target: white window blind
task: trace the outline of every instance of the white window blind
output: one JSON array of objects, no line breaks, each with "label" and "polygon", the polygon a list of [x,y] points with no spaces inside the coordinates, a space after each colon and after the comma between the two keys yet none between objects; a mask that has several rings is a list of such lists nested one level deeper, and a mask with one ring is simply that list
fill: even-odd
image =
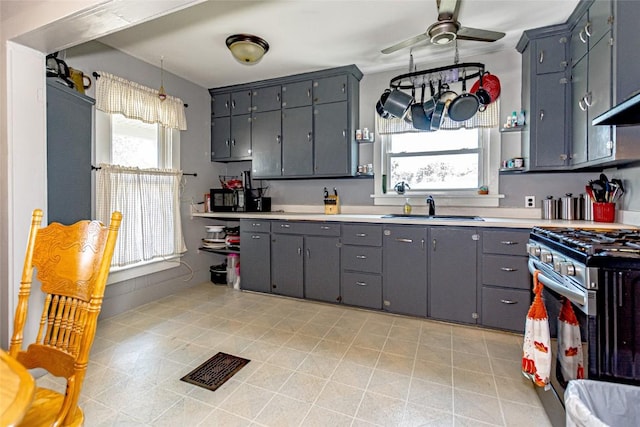
[{"label": "white window blind", "polygon": [[112,266],[125,267],[130,265],[173,257],[187,251],[182,232],[179,199],[182,171],[167,169],[150,169],[128,168],[101,163],[98,172],[96,211],[98,219],[106,223],[111,213],[116,210],[122,213],[123,219],[113,257]]}]

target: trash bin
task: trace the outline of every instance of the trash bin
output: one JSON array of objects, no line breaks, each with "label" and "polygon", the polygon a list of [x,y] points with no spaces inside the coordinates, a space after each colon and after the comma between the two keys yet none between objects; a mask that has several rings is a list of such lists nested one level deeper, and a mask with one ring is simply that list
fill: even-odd
[{"label": "trash bin", "polygon": [[210,266],[211,282],[218,285],[222,284],[226,285],[227,279],[227,263],[222,263],[222,264]]},{"label": "trash bin", "polygon": [[571,380],[568,385],[565,392],[566,426],[595,427],[609,426],[614,427],[635,427],[640,425],[640,387],[631,385],[591,380]]}]

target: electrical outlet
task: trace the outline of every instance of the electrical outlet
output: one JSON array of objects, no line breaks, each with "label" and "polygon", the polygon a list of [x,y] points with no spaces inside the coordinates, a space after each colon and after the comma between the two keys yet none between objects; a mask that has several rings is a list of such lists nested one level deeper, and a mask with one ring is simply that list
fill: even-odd
[{"label": "electrical outlet", "polygon": [[532,208],[536,207],[535,198],[535,196],[525,196],[525,207],[528,208]]}]

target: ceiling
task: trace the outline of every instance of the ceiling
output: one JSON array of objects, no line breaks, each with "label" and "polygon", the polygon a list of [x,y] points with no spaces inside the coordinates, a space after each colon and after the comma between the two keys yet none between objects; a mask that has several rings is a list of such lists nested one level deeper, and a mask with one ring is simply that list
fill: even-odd
[{"label": "ceiling", "polygon": [[[162,56],[166,70],[206,88],[249,82],[356,63],[364,74],[408,67],[410,50],[406,49],[387,55],[380,53],[381,49],[424,32],[437,18],[436,0],[279,0],[245,1],[211,0],[103,37],[99,41],[158,67]],[[579,0],[461,0],[458,19],[462,26],[505,32],[507,36],[493,43],[469,41],[458,41],[460,61],[464,62],[466,57],[514,49],[523,30],[565,22]],[[267,40],[271,48],[259,64],[249,66],[238,64],[225,47],[225,37],[236,33],[255,34]],[[430,63],[454,59],[453,44],[442,47],[427,43],[414,46],[412,52],[417,69],[428,68]]]}]

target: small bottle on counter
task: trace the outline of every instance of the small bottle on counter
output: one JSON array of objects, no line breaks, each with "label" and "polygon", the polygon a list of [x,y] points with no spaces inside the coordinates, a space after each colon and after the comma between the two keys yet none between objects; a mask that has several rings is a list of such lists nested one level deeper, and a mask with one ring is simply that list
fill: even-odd
[{"label": "small bottle on counter", "polygon": [[412,207],[410,203],[409,202],[409,198],[406,198],[405,203],[403,209],[404,214],[408,215],[411,214],[412,210]]}]

